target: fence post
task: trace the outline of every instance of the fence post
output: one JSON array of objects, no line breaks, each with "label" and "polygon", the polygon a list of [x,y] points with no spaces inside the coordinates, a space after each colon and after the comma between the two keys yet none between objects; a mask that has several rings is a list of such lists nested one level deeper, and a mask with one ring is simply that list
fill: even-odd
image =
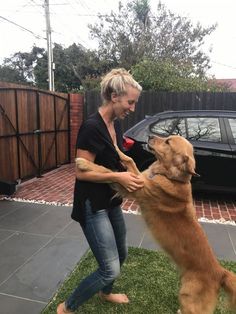
[{"label": "fence post", "polygon": [[82,94],[70,94],[70,98],[69,96],[70,102],[70,154],[71,162],[74,162],[75,155],[75,151],[76,139],[79,128],[80,127],[83,120],[83,113],[84,99],[84,95]]}]

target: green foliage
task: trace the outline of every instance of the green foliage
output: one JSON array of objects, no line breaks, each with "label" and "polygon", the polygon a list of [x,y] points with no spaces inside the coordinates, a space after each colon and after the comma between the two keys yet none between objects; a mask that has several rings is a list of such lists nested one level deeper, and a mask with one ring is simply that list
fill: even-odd
[{"label": "green foliage", "polygon": [[0,66],[0,81],[2,81],[14,83],[23,84],[27,83],[27,82],[24,76],[21,75],[18,70],[6,65],[2,65],[4,66]]},{"label": "green foliage", "polygon": [[211,34],[216,27],[216,25],[204,28],[198,23],[195,27],[188,18],[179,16],[171,12],[160,1],[155,12],[152,12],[148,0],[134,0],[128,2],[126,6],[120,5],[120,9],[118,13],[111,12],[109,16],[99,15],[100,21],[94,25],[89,25],[91,36],[97,40],[99,44],[98,53],[104,59],[109,59],[115,65],[122,66],[128,69],[144,59],[148,59],[153,61],[169,59],[172,63],[189,63],[198,75],[203,75],[209,68],[209,58],[202,50],[205,37]]},{"label": "green foliage", "polygon": [[38,88],[46,90],[48,89],[48,67],[47,54],[45,50],[43,50],[42,54],[39,56],[35,62],[34,73],[35,80],[35,84]]},{"label": "green foliage", "polygon": [[[114,289],[114,293],[122,292],[127,293],[131,302],[128,304],[113,304],[106,302],[102,302],[96,295],[85,303],[80,308],[76,313],[91,314],[131,314],[129,313],[141,314],[145,313],[170,314],[176,313],[179,307],[178,297],[179,285],[179,274],[175,267],[163,253],[137,248],[130,248],[128,259],[122,268],[121,277],[115,281]],[[88,252],[67,279],[48,305],[42,312],[42,314],[52,314],[56,313],[56,308],[58,304],[66,299],[80,282],[85,277],[97,269],[96,261],[91,252]],[[225,296],[222,292],[220,296],[219,303],[215,314],[234,314],[226,309]],[[222,262],[222,265],[228,269],[236,272],[236,264],[233,262]]]},{"label": "green foliage", "polygon": [[44,48],[35,47],[34,45],[31,52],[18,52],[14,54],[11,58],[6,58],[3,65],[8,67],[12,69],[17,72],[23,83],[24,82],[29,82],[33,84],[34,82],[34,68],[36,63],[39,58],[43,56],[44,52]]},{"label": "green foliage", "polygon": [[100,86],[101,78],[100,76],[86,76],[82,81],[83,88],[86,90],[100,90]]},{"label": "green foliage", "polygon": [[215,81],[211,81],[211,84],[209,84],[208,79],[203,75],[201,76],[196,73],[191,63],[181,62],[183,63],[174,63],[170,60],[154,61],[146,59],[132,67],[132,73],[134,77],[142,86],[144,90],[167,91],[171,92],[174,91],[180,92],[195,91],[224,91],[228,90],[226,86],[218,85]]},{"label": "green foliage", "polygon": [[[53,51],[55,67],[54,76],[55,86],[55,90],[61,92],[81,91],[82,89],[93,88],[97,87],[100,79],[100,76],[110,68],[109,62],[101,61],[98,57],[95,51],[90,51],[84,48],[83,46],[74,44],[64,49],[60,44],[55,44]],[[14,53],[13,57],[5,59],[4,64],[0,69],[0,74],[3,80],[20,83],[28,82],[42,89],[48,89],[48,67],[47,52],[43,49],[38,47],[34,47],[30,53],[22,52]]]},{"label": "green foliage", "polygon": [[[81,79],[80,77],[74,68],[74,63],[75,55],[77,55],[77,60],[81,60],[81,55],[83,51],[82,47],[77,46],[73,45],[65,49],[59,44],[55,44],[53,51],[54,60],[55,68],[54,72],[55,90],[62,92],[68,92],[72,90],[80,90],[81,83]],[[46,89],[48,88],[48,83],[47,79],[48,75],[47,70],[47,53],[45,53],[44,58],[40,59],[35,67],[35,73],[36,83],[38,87]]]}]

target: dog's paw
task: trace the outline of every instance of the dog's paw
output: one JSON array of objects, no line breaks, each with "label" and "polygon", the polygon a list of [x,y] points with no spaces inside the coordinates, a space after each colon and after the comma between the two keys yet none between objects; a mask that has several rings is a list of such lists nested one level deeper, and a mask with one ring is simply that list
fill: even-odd
[{"label": "dog's paw", "polygon": [[89,168],[88,161],[86,159],[82,158],[76,158],[75,160],[77,168],[84,171],[89,170]]}]

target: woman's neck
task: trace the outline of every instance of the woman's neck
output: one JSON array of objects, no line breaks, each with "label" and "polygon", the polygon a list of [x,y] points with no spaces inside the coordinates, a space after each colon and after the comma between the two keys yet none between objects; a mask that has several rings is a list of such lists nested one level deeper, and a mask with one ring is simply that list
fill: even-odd
[{"label": "woman's neck", "polygon": [[112,108],[110,106],[106,105],[102,105],[99,109],[100,110],[98,110],[104,121],[108,127],[109,127],[114,124],[114,121],[115,117],[113,117],[113,115]]},{"label": "woman's neck", "polygon": [[105,123],[111,138],[114,145],[117,145],[116,134],[114,126],[114,122],[115,116],[113,119],[113,116],[112,111],[110,107],[106,105],[105,107],[104,105],[100,107],[99,110],[98,110],[104,122]]}]

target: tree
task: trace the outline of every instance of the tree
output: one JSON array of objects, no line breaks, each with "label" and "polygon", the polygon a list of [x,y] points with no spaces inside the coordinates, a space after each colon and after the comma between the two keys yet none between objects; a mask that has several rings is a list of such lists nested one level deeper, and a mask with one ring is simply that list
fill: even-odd
[{"label": "tree", "polygon": [[47,54],[46,50],[43,50],[42,54],[37,59],[33,70],[34,72],[34,76],[35,84],[38,88],[47,90],[49,85],[48,80],[48,65]]},{"label": "tree", "polygon": [[124,7],[121,3],[118,13],[111,12],[109,16],[99,15],[99,22],[93,25],[89,24],[90,33],[92,38],[98,40],[98,53],[103,59],[110,60],[113,66],[122,66],[128,69],[142,60],[147,59],[157,61],[166,59],[176,64],[178,62],[188,62],[191,66],[193,74],[204,75],[209,68],[209,58],[201,49],[204,43],[204,38],[215,30],[216,25],[205,28],[198,23],[195,27],[188,18],[177,15],[168,10],[160,1],[155,12],[152,14],[148,0],[133,0]]},{"label": "tree", "polygon": [[20,74],[18,70],[15,69],[10,67],[10,66],[3,65],[1,66],[0,64],[0,81],[4,81],[9,82],[16,83],[20,84],[19,83],[23,84],[27,83],[24,77]]},{"label": "tree", "polygon": [[[63,92],[80,91],[81,89],[85,89],[97,86],[97,79],[105,71],[110,68],[108,62],[100,61],[100,60],[95,51],[88,50],[81,45],[73,44],[66,48],[63,48],[60,44],[55,44],[53,50],[54,59],[55,67],[54,75],[55,81],[55,90],[58,91]],[[47,88],[48,84],[47,79],[47,55],[45,54],[42,58],[37,60],[37,63],[34,69],[35,79],[36,85],[41,88]]]},{"label": "tree", "polygon": [[46,51],[42,48],[41,48],[34,46],[31,52],[18,52],[14,54],[11,58],[5,58],[4,61],[3,65],[8,67],[17,72],[24,82],[25,81],[34,84],[34,78],[35,80],[34,71],[35,64],[36,64],[38,59],[44,56],[45,52]]},{"label": "tree", "polygon": [[144,90],[169,91],[185,92],[190,91],[226,91],[228,90],[227,86],[220,85],[214,80],[209,81],[207,77],[193,75],[192,65],[188,63],[184,62],[175,64],[170,60],[158,61],[148,60],[146,59],[132,67],[132,73],[134,77],[142,86]]},{"label": "tree", "polygon": [[[55,90],[62,92],[78,91],[82,88],[89,88],[97,86],[100,80],[100,76],[105,72],[109,70],[111,66],[109,61],[101,60],[95,51],[88,50],[81,45],[74,44],[66,48],[65,48],[58,44],[54,45],[53,51],[55,67],[54,75],[55,81]],[[0,72],[3,80],[22,83],[27,82],[42,89],[48,89],[48,68],[47,53],[44,48],[41,48],[34,46],[30,52],[17,52],[11,57],[5,59]]]}]

